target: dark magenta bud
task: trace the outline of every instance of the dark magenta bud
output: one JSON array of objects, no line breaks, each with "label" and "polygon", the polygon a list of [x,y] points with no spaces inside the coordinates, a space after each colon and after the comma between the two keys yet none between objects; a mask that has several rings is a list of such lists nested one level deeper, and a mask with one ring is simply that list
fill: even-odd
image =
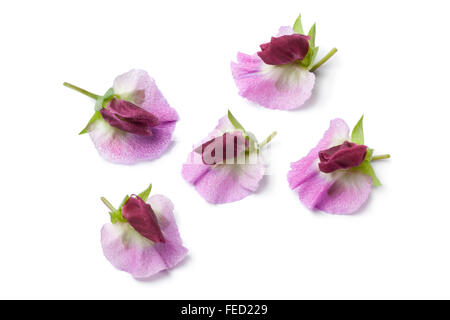
[{"label": "dark magenta bud", "polygon": [[319,157],[320,161],[319,166],[320,171],[326,173],[330,173],[340,169],[347,169],[359,166],[364,160],[366,156],[367,150],[367,146],[363,145],[360,145],[347,141],[342,144],[319,152]]},{"label": "dark magenta bud", "polygon": [[165,239],[160,228],[157,218],[153,210],[150,205],[144,202],[141,198],[136,196],[132,196],[126,203],[122,208],[122,215],[128,222],[137,232],[146,238],[156,243],[160,242],[165,243]]},{"label": "dark magenta bud", "polygon": [[267,64],[272,65],[281,65],[290,63],[299,60],[303,60],[308,52],[309,48],[309,41],[310,37],[308,36],[297,34],[293,34],[291,35],[286,35],[279,37],[272,37],[270,42],[260,45],[262,51],[257,53],[260,58]]},{"label": "dark magenta bud", "polygon": [[195,151],[202,154],[202,160],[204,164],[211,165],[219,164],[224,163],[231,163],[227,160],[236,159],[240,153],[247,149],[249,145],[249,141],[243,135],[241,131],[236,131],[232,132],[227,132],[221,136],[212,139],[204,143],[198,148]]},{"label": "dark magenta bud", "polygon": [[159,121],[157,117],[151,113],[125,100],[112,99],[106,108],[102,108],[100,112],[103,117],[111,126],[130,133],[146,136],[151,136],[152,132],[151,128],[159,125]]}]

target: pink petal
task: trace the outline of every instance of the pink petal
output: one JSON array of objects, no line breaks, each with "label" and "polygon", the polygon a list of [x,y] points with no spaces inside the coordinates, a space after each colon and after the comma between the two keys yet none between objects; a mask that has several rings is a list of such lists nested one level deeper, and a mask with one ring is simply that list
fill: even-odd
[{"label": "pink petal", "polygon": [[157,116],[160,122],[169,122],[178,120],[178,115],[175,109],[171,108],[162,94],[156,85],[155,81],[144,70],[132,70],[119,76],[115,79],[113,88],[116,94],[120,95],[123,99],[122,94],[126,97],[130,95],[132,96],[131,101],[140,107],[148,111]]},{"label": "pink petal", "polygon": [[[183,164],[182,175],[185,180],[194,186],[201,196],[211,203],[227,203],[241,200],[257,190],[265,172],[265,165],[261,157],[255,156],[250,158],[250,164],[228,164],[211,166],[203,163],[201,155],[195,152],[191,152],[185,164]],[[216,127],[199,145],[208,140],[216,136],[220,135],[227,130],[235,130],[226,116],[219,120],[219,124]]]},{"label": "pink petal", "polygon": [[321,200],[321,201],[316,204],[316,208],[325,212],[336,214],[350,214],[355,212],[365,203],[369,196],[372,188],[372,179],[371,177],[360,172],[349,170],[351,171],[345,171],[341,176],[335,177],[334,182],[328,189]]},{"label": "pink petal", "polygon": [[132,164],[139,161],[146,160],[151,160],[159,157],[167,148],[172,140],[172,134],[176,126],[176,122],[166,122],[152,128],[153,136],[143,136],[125,132],[114,128],[110,126],[103,119],[95,122],[92,126],[93,129],[90,133],[91,138],[101,156],[107,160],[113,162],[125,164]]},{"label": "pink petal", "polygon": [[274,109],[289,110],[301,107],[311,96],[315,81],[315,75],[304,68],[294,63],[280,66],[271,66],[264,64],[256,54],[252,56],[238,52],[237,63],[231,62],[231,68],[233,77],[239,90],[240,95],[267,108]]},{"label": "pink petal", "polygon": [[318,156],[319,151],[324,150],[341,144],[345,141],[349,139],[349,129],[346,123],[341,119],[336,119],[331,121],[330,126],[316,147],[311,150],[307,156],[292,164],[288,176],[290,187],[298,192],[300,200],[310,209],[318,209],[329,213],[342,214],[347,214],[352,213],[359,209],[367,199],[370,193],[372,184],[370,177],[358,172],[348,171],[341,171],[330,174],[325,174],[319,171],[318,165],[319,161]]},{"label": "pink petal", "polygon": [[278,32],[277,37],[294,34],[295,32],[291,26],[283,26],[281,27],[280,27]]},{"label": "pink petal", "polygon": [[90,133],[91,138],[99,152],[104,158],[110,161],[125,164],[130,164],[144,160],[151,160],[159,157],[167,148],[171,142],[172,134],[178,119],[178,115],[175,109],[171,108],[156,85],[154,80],[144,70],[132,70],[117,77],[114,82],[114,90],[122,99],[126,99],[156,116],[161,124],[152,128],[152,136],[142,136],[124,132],[106,125],[105,121],[99,120],[94,123],[92,127],[93,129]]},{"label": "pink petal", "polygon": [[105,257],[117,268],[123,271],[129,272],[134,278],[147,278],[163,270],[172,268],[184,259],[187,254],[187,249],[183,246],[173,214],[173,205],[170,200],[161,195],[153,195],[148,201],[157,216],[162,231],[166,240],[166,243],[154,243],[140,235],[127,223],[105,224],[101,231],[101,241]]},{"label": "pink petal", "polygon": [[[199,194],[209,202],[217,204],[233,202],[241,200],[257,190],[259,186],[260,182],[264,175],[265,169],[264,163],[259,159],[258,164],[253,164],[241,165],[237,164],[231,165],[218,165],[214,167],[203,164],[189,163],[184,163],[182,171],[182,175],[185,180],[194,185]],[[194,156],[191,154],[188,161]]]}]

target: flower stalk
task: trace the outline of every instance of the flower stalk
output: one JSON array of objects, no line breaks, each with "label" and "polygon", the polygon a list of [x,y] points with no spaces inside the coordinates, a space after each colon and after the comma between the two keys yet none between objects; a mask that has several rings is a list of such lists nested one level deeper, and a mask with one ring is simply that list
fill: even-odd
[{"label": "flower stalk", "polygon": [[337,52],[337,48],[333,48],[330,52],[313,66],[310,70],[312,72],[316,71],[316,70],[326,62]]},{"label": "flower stalk", "polygon": [[277,135],[277,131],[274,131],[271,135],[266,138],[259,146],[261,148],[262,148],[266,145]]},{"label": "flower stalk", "polygon": [[112,211],[110,212],[114,212],[117,211],[114,207],[105,197],[101,197],[101,201]]},{"label": "flower stalk", "polygon": [[375,161],[384,159],[388,159],[390,158],[390,154],[385,154],[383,155],[379,155],[372,157],[371,161]]},{"label": "flower stalk", "polygon": [[95,100],[97,100],[100,96],[83,89],[67,82],[64,82],[63,84],[64,86],[81,93]]}]

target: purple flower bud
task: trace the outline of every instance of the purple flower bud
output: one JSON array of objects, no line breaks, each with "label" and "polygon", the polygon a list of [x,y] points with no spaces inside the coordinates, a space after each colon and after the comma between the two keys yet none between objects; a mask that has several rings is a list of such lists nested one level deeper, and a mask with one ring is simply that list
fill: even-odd
[{"label": "purple flower bud", "polygon": [[310,37],[308,36],[297,34],[290,35],[286,35],[279,37],[272,37],[270,42],[260,45],[262,51],[257,53],[260,58],[267,64],[272,65],[281,65],[290,63],[295,61],[304,59],[309,49],[309,41]]},{"label": "purple flower bud", "polygon": [[100,112],[104,119],[111,126],[130,133],[146,136],[152,136],[152,132],[151,128],[159,125],[159,121],[157,117],[151,113],[125,100],[112,99],[106,108],[102,108]]},{"label": "purple flower bud", "polygon": [[126,203],[122,208],[122,215],[135,230],[144,237],[156,243],[160,242],[165,243],[165,239],[163,235],[159,225],[158,220],[153,210],[150,205],[144,202],[141,198],[136,196],[132,196]]},{"label": "purple flower bud", "polygon": [[239,154],[243,151],[247,149],[249,145],[249,141],[243,135],[241,131],[236,131],[234,132],[227,132],[221,136],[212,139],[204,143],[198,148],[195,151],[202,154],[202,160],[204,164],[208,165],[212,165],[224,163],[229,162],[226,160],[236,159]]},{"label": "purple flower bud", "polygon": [[364,160],[366,156],[367,150],[367,146],[363,145],[358,145],[351,142],[346,141],[342,144],[319,152],[319,157],[320,161],[319,166],[320,171],[326,173],[330,173],[340,169],[347,169],[359,166]]}]

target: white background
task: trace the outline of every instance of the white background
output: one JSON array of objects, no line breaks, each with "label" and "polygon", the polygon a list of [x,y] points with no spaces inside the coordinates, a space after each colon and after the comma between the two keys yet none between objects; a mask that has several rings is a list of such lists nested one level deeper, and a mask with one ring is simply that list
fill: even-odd
[{"label": "white background", "polygon": [[[447,1],[166,1],[3,1],[0,5],[1,170],[0,298],[127,298],[166,299],[176,298],[450,298],[449,161],[449,9]],[[170,149],[160,159],[131,166],[111,164],[100,158],[89,137],[76,135],[93,114],[93,101],[62,86],[65,80],[100,94],[111,86],[114,77],[133,68],[147,69],[180,117]],[[286,178],[290,163],[304,156],[319,140],[332,118],[341,117],[353,126],[364,112],[366,143],[378,153],[392,153],[392,159],[373,165],[384,186],[374,189],[365,208],[353,216],[335,216],[307,210],[289,188]],[[283,25],[291,25],[301,11],[306,28],[316,21],[320,57],[335,45],[340,52],[319,70],[313,97],[304,108],[290,112],[265,109],[240,98],[230,73],[230,63],[238,51],[253,53]],[[184,243],[190,250],[189,259],[174,269],[145,282],[134,280],[129,274],[116,270],[103,256],[100,244],[100,227],[110,219],[99,197],[104,196],[117,205],[125,194],[141,191],[152,181],[154,194],[162,193],[174,201],[177,220]],[[272,145],[272,166],[258,192],[241,201],[224,205],[209,205],[180,175],[181,167],[193,143],[205,136],[229,107],[249,131],[253,131],[261,140],[276,129],[279,133]]]}]

